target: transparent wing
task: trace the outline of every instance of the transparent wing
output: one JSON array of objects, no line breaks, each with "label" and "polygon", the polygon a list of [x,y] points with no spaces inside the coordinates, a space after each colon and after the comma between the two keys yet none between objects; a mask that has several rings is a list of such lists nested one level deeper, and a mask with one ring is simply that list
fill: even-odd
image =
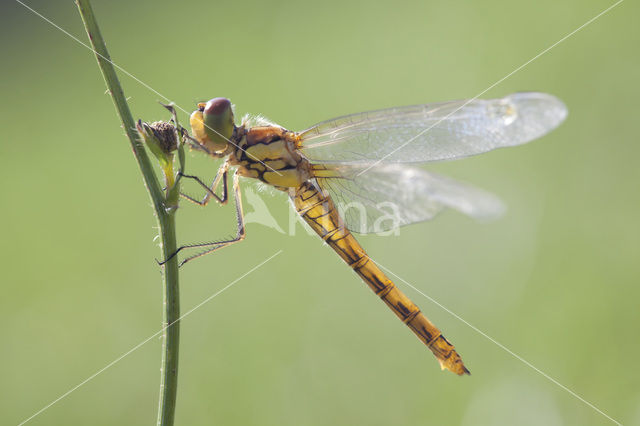
[{"label": "transparent wing", "polygon": [[396,108],[360,113],[341,117],[320,123],[300,133],[302,140],[301,150],[306,157],[314,162],[331,163],[358,164],[377,162],[409,162],[418,163],[454,159],[482,153],[498,148],[522,144],[542,136],[556,127],[565,119],[567,112],[565,105],[555,97],[544,93],[528,92],[513,94],[500,99],[486,100],[464,100]]},{"label": "transparent wing", "polygon": [[319,186],[329,193],[347,226],[352,232],[365,233],[379,233],[388,231],[404,225],[429,220],[446,208],[452,208],[479,220],[484,220],[499,216],[505,210],[500,200],[491,194],[455,181],[420,169],[397,164],[380,164],[375,167],[347,165],[316,166],[316,179]]}]

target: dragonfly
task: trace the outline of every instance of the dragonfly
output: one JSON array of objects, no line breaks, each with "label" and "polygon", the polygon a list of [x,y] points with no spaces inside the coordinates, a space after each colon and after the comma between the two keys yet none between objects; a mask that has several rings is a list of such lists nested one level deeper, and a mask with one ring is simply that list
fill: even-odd
[{"label": "dragonfly", "polygon": [[561,100],[549,94],[534,92],[522,92],[491,100],[471,99],[393,108],[352,114],[321,122],[299,132],[290,131],[261,117],[245,117],[238,127],[235,123],[232,103],[227,98],[215,98],[199,104],[190,117],[191,133],[190,146],[212,157],[224,160],[211,184],[207,184],[197,176],[181,173],[181,177],[193,179],[207,191],[201,200],[182,193],[188,200],[204,207],[212,199],[223,205],[229,200],[227,178],[232,167],[237,226],[236,237],[227,240],[181,246],[176,253],[188,248],[201,248],[201,252],[185,259],[182,263],[243,240],[246,236],[239,181],[239,177],[256,179],[288,194],[294,209],[310,227],[368,286],[432,352],[442,368],[459,375],[470,374],[455,348],[440,331],[367,254],[352,233],[379,233],[431,219],[444,209],[454,209],[476,219],[487,219],[501,214],[502,205],[498,198],[486,192],[416,167],[417,164],[459,159],[499,148],[523,144],[540,137],[557,127],[566,117],[567,109]]}]

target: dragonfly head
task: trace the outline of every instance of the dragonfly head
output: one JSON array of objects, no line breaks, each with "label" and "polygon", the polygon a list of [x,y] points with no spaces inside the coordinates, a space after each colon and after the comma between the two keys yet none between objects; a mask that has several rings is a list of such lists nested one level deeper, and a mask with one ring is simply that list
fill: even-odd
[{"label": "dragonfly head", "polygon": [[207,151],[213,154],[225,152],[231,143],[230,139],[233,135],[235,127],[233,113],[231,104],[229,100],[225,98],[214,98],[205,103],[198,103],[198,109],[191,114],[190,121],[193,136]]}]

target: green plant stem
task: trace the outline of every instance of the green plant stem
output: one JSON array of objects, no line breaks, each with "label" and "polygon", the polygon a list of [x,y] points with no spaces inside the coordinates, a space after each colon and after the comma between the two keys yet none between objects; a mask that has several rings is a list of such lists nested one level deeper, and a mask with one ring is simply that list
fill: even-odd
[{"label": "green plant stem", "polygon": [[[159,226],[163,254],[165,260],[176,251],[175,210],[166,208],[164,195],[145,150],[135,130],[135,124],[128,105],[94,15],[89,0],[77,0],[79,11],[107,86],[143,176],[144,182],[151,197]],[[177,389],[178,358],[179,346],[179,275],[178,261],[176,255],[164,265],[163,312],[163,339],[160,394],[157,425],[169,426],[174,424]]]},{"label": "green plant stem", "polygon": [[[180,316],[179,295],[179,274],[178,257],[174,256],[165,264],[164,275],[163,298],[164,307],[163,314],[163,337],[160,390],[157,425],[162,426],[173,426],[175,413],[177,390],[180,327],[179,320]],[[175,211],[167,215],[166,222],[160,226],[162,238],[164,260],[168,258],[177,251],[175,228]]]}]

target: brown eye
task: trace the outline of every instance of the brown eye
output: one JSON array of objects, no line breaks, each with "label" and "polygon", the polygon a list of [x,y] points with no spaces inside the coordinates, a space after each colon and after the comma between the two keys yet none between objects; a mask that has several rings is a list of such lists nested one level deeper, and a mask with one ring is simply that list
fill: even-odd
[{"label": "brown eye", "polygon": [[209,115],[220,115],[227,112],[231,109],[231,105],[230,101],[226,98],[219,97],[221,98],[215,98],[208,101],[204,109],[204,113]]},{"label": "brown eye", "polygon": [[225,98],[214,98],[207,102],[202,113],[204,130],[209,141],[216,147],[214,151],[218,152],[226,149],[231,138],[235,127],[231,102]]}]

